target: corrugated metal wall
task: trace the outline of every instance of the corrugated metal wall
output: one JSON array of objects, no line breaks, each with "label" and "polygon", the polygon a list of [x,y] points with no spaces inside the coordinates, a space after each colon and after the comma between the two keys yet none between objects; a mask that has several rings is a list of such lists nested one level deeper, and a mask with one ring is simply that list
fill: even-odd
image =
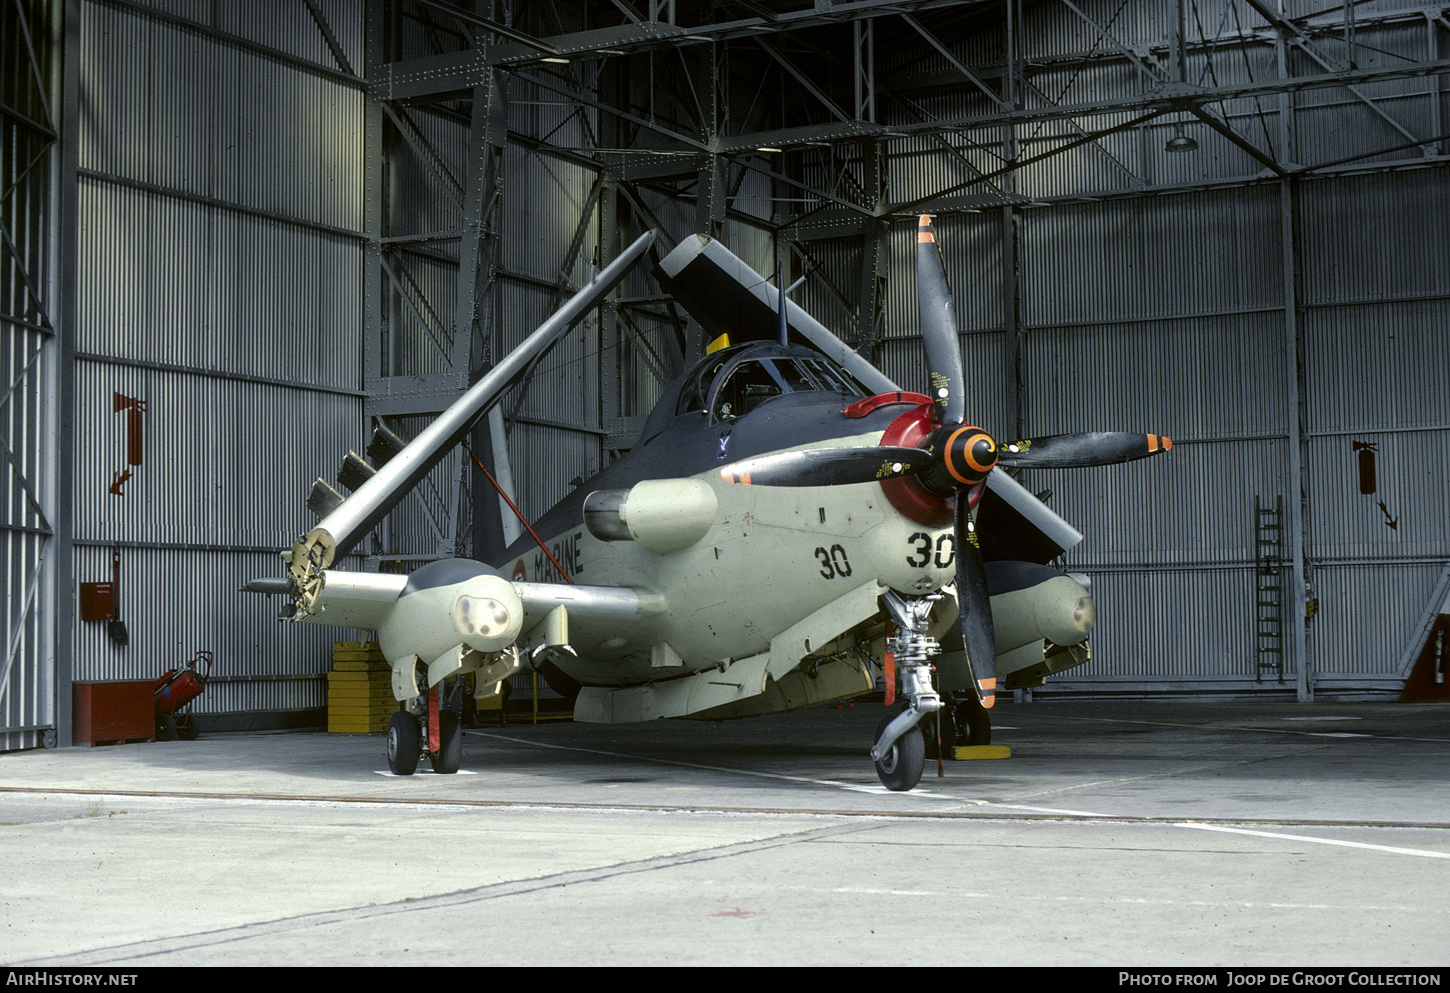
[{"label": "corrugated metal wall", "polygon": [[[204,714],[319,708],[334,632],[286,628],[263,598],[238,593],[247,578],[280,574],[277,552],[312,525],[303,502],[312,479],[358,441],[362,408],[363,90],[341,76],[335,56],[305,4],[275,4],[270,17],[252,17],[235,5],[155,4],[154,8],[80,3],[80,82],[78,290],[74,320],[75,439],[66,456],[74,460],[74,574],[77,584],[120,579],[116,606],[130,636],[124,646],[109,636],[106,623],[77,621],[73,632],[73,680],[153,679],[205,649],[215,656],[214,679],[196,706]],[[347,60],[361,65],[361,10],[356,4],[319,4]]]},{"label": "corrugated metal wall", "polygon": [[[1335,178],[1303,185],[1300,198],[1303,252],[1304,339],[1308,444],[1306,461],[1311,580],[1321,608],[1310,626],[1312,657],[1327,684],[1353,684],[1368,678],[1381,685],[1398,686],[1398,662],[1450,554],[1450,505],[1442,472],[1450,452],[1450,425],[1445,378],[1450,365],[1450,291],[1450,236],[1442,219],[1450,212],[1450,175],[1444,168]],[[1362,493],[1356,443],[1374,445],[1374,492]]]}]

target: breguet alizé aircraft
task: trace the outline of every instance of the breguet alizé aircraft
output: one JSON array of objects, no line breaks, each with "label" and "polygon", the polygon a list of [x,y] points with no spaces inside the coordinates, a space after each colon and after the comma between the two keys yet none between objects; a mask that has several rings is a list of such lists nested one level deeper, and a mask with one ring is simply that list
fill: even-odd
[{"label": "breguet aliz\u00e9 aircraft", "polygon": [[286,579],[253,581],[249,590],[290,593],[294,620],[376,631],[399,703],[386,738],[391,771],[410,775],[425,754],[437,772],[455,772],[461,760],[460,708],[467,673],[479,697],[525,666],[578,689],[574,719],[618,724],[670,717],[724,719],[796,710],[871,693],[881,679],[890,705],[869,750],[883,785],[908,791],[920,780],[928,738],[944,751],[989,740],[988,714],[999,686],[1027,685],[1084,660],[1095,609],[1084,584],[1044,565],[1082,537],[999,468],[1097,466],[1143,458],[1172,447],[1168,438],[1127,432],[1059,435],[1004,445],[966,420],[966,383],[951,297],[928,217],[918,226],[917,271],[929,395],[904,392],[718,243],[702,236],[687,237],[656,269],[658,281],[700,321],[717,346],[664,392],[633,449],[547,513],[493,565],[464,558],[432,562],[407,575],[370,574],[333,567],[471,428],[528,363],[613,288],[653,239],[646,234],[284,553]]}]

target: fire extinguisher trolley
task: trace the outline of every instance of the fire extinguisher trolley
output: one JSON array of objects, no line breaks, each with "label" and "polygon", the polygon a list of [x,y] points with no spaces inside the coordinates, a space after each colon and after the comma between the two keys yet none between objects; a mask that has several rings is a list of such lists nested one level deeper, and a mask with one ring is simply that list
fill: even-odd
[{"label": "fire extinguisher trolley", "polygon": [[202,693],[211,671],[212,652],[200,650],[182,667],[168,670],[154,685],[156,725],[156,737],[158,741],[168,741],[178,737],[184,740],[193,740],[199,735],[199,724],[190,707],[191,702]]}]

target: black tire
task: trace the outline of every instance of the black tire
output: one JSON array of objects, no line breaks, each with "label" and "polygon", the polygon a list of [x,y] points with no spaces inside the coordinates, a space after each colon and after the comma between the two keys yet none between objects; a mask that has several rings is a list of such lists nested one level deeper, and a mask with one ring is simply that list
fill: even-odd
[{"label": "black tire", "polygon": [[179,739],[185,741],[194,741],[199,735],[199,722],[195,716],[188,714],[182,717],[177,723],[176,733]]},{"label": "black tire", "polygon": [[[565,699],[572,707],[580,693],[582,688],[580,683],[565,673],[550,661],[545,660],[539,667],[539,671],[549,689]],[[507,700],[508,686],[505,682],[505,703]]]},{"label": "black tire", "polygon": [[155,735],[157,741],[167,742],[175,739],[177,735],[177,723],[174,717],[170,715],[161,715],[156,718],[155,727]]},{"label": "black tire", "polygon": [[[878,777],[884,786],[893,791],[909,791],[918,784],[923,773],[925,757],[925,740],[919,728],[911,729],[900,737],[886,753],[875,760],[875,766]],[[879,739],[889,723],[903,711],[895,710],[882,719],[877,727],[875,741]]]},{"label": "black tire", "polygon": [[420,733],[418,721],[411,713],[401,710],[394,713],[390,721],[387,736],[387,759],[390,771],[396,775],[404,776],[413,774],[416,770],[420,755]]},{"label": "black tire", "polygon": [[991,719],[990,712],[981,706],[975,695],[969,691],[956,696],[954,723],[956,728],[957,744],[974,745],[987,745],[991,743]]},{"label": "black tire", "polygon": [[458,716],[451,710],[440,711],[439,720],[439,752],[428,755],[434,772],[440,774],[454,774],[460,769],[462,754],[462,729]]}]

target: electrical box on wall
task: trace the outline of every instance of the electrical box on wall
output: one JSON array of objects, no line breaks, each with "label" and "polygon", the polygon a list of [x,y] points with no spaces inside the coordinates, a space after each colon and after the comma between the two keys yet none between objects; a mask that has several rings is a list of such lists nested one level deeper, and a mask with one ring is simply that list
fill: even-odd
[{"label": "electrical box on wall", "polygon": [[86,621],[109,620],[114,619],[115,593],[115,584],[111,581],[80,584],[80,598],[81,620]]}]

